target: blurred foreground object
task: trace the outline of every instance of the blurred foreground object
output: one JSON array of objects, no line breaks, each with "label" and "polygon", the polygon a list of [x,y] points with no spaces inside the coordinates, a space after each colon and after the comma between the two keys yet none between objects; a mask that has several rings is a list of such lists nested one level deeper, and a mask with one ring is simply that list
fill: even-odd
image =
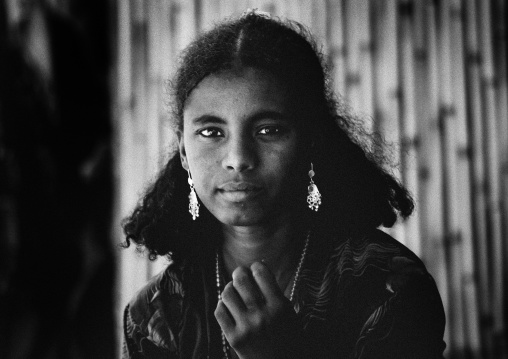
[{"label": "blurred foreground object", "polygon": [[111,167],[109,109],[107,87],[101,81],[98,66],[104,58],[94,50],[86,29],[78,26],[73,19],[56,12],[41,1],[11,1],[1,3],[0,114],[0,214],[0,358],[110,358],[114,356],[114,338],[112,310],[114,266],[109,235],[111,211]]}]

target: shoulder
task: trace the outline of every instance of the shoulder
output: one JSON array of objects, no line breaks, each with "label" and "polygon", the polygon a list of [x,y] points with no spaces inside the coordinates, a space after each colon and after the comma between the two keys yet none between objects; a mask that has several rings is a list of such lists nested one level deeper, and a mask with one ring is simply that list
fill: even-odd
[{"label": "shoulder", "polygon": [[358,290],[357,300],[361,303],[361,297],[368,293],[371,298],[377,299],[363,302],[371,304],[362,308],[353,306],[358,309],[358,313],[363,313],[363,324],[355,345],[355,353],[362,354],[367,358],[374,357],[380,353],[386,353],[388,357],[398,358],[412,352],[419,347],[422,357],[440,357],[444,348],[443,338],[445,322],[444,310],[440,296],[433,278],[428,272],[423,262],[408,248],[387,234],[379,230],[374,230],[342,243],[342,257],[352,275],[345,279],[349,286]]},{"label": "shoulder", "polygon": [[[333,303],[337,303],[338,307],[331,310],[345,310],[350,313],[362,311],[364,315],[370,315],[373,309],[382,304],[396,292],[404,287],[410,282],[420,283],[433,281],[421,260],[410,250],[389,235],[377,229],[372,229],[359,234],[340,237],[338,235],[329,243],[330,247],[319,247],[318,243],[310,250],[306,262],[306,267],[302,274],[306,289],[302,294],[318,298],[309,298],[306,303],[318,303],[334,307]],[[350,312],[351,307],[358,309]],[[308,310],[313,311],[308,304]]]},{"label": "shoulder", "polygon": [[373,229],[362,233],[354,235],[338,241],[333,245],[331,259],[335,264],[335,268],[341,272],[348,272],[353,275],[358,275],[363,274],[366,270],[383,273],[388,273],[402,266],[409,266],[422,272],[426,271],[425,266],[421,260],[409,249],[392,237],[379,229]]},{"label": "shoulder", "polygon": [[124,316],[124,332],[126,349],[130,352],[153,352],[154,357],[159,352],[175,352],[177,344],[175,334],[181,320],[183,303],[185,292],[182,280],[182,274],[183,268],[170,263],[164,271],[154,277],[134,296],[125,309]]},{"label": "shoulder", "polygon": [[183,267],[177,267],[172,261],[164,271],[155,276],[144,286],[136,293],[129,303],[129,307],[132,318],[139,321],[143,321],[155,308],[154,307],[161,296],[178,296],[183,297],[184,293],[182,278]]},{"label": "shoulder", "polygon": [[405,294],[406,299],[408,294],[435,294],[439,296],[434,280],[420,258],[404,245],[383,231],[375,229],[347,239],[337,244],[334,248],[331,256],[332,268],[349,287],[356,287],[362,292],[372,290],[377,287],[376,292],[385,294],[379,297]]},{"label": "shoulder", "polygon": [[[421,260],[410,250],[389,235],[377,229],[372,229],[359,234],[341,237],[337,236],[329,243],[331,247],[313,247],[306,263],[306,267],[302,272],[300,290],[298,294],[301,304],[301,314],[306,330],[318,339],[332,336],[330,350],[352,357],[371,358],[385,357],[396,358],[415,357],[412,348],[421,349],[422,357],[440,357],[443,349],[444,315],[442,303],[434,281]],[[341,341],[332,341],[339,336]]]}]

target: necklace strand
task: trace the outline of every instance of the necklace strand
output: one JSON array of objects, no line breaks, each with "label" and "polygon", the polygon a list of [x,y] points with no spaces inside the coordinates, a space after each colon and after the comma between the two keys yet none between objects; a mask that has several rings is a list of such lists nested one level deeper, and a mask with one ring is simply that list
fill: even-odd
[{"label": "necklace strand", "polygon": [[[216,254],[216,282],[218,301],[222,300],[221,299],[221,279],[219,261],[219,252],[217,249]],[[229,343],[227,341],[225,336],[224,331],[221,330],[222,347],[224,355],[224,358],[229,359],[230,359]]]},{"label": "necklace strand", "polygon": [[[296,271],[295,272],[293,284],[291,290],[289,299],[292,304],[296,287],[299,280],[304,261],[307,251],[309,243],[311,231],[309,230],[307,234],[305,242]],[[216,255],[216,281],[218,301],[220,301],[222,297],[221,294],[222,283],[221,282],[221,277],[219,261],[219,251],[217,248]],[[222,343],[222,347],[225,359],[231,359],[230,352],[230,347],[228,342],[223,331],[221,330]]]}]

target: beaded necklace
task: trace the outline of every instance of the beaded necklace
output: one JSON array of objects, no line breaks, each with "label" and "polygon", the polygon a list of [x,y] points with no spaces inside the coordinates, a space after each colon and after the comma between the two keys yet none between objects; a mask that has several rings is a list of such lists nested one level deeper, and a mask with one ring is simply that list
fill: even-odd
[{"label": "beaded necklace", "polygon": [[[306,256],[307,251],[310,238],[311,231],[309,230],[307,234],[304,246],[297,268],[295,272],[293,283],[291,288],[289,300],[293,303],[294,294],[300,275],[304,260]],[[221,288],[223,288],[221,278],[222,278],[220,270],[219,259],[219,251],[217,248],[216,255],[216,281],[218,301],[222,300],[221,299]],[[231,359],[230,352],[230,346],[227,340],[223,331],[221,331],[222,343],[222,347],[225,359]]]}]

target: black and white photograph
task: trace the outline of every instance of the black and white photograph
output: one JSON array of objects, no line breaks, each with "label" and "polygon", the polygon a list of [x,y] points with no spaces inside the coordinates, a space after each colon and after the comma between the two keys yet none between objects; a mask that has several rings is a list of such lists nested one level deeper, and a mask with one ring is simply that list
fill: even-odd
[{"label": "black and white photograph", "polygon": [[502,0],[1,0],[0,5],[0,358],[4,359],[332,359],[508,359],[508,1]]}]

